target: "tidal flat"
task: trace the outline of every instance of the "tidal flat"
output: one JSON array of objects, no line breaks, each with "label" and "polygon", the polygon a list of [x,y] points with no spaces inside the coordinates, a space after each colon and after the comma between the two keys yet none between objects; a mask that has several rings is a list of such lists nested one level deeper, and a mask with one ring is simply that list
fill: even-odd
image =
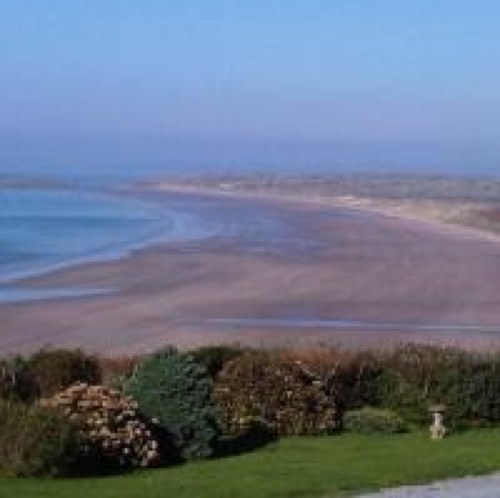
[{"label": "tidal flat", "polygon": [[[196,206],[202,225],[217,227],[206,236],[187,239],[158,240],[113,259],[89,261],[15,282],[27,289],[114,289],[111,293],[0,304],[0,318],[3,324],[0,340],[1,353],[30,351],[42,346],[77,347],[114,354],[144,353],[170,343],[183,347],[224,342],[272,346],[319,343],[341,344],[354,347],[371,347],[410,341],[430,341],[486,349],[500,339],[500,244],[497,236],[483,231],[427,220],[419,216],[395,215],[365,206],[290,195],[284,191],[248,193],[225,183],[220,189],[206,184],[179,185],[168,182],[152,182],[146,185],[128,187],[123,195],[162,205]],[[223,324],[224,319],[238,325]]]}]

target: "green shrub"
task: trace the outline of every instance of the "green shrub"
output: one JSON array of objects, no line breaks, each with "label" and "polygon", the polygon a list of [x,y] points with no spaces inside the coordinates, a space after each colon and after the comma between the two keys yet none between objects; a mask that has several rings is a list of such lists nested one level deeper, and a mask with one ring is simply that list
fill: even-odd
[{"label": "green shrub", "polygon": [[331,432],[337,427],[338,417],[334,400],[329,397],[322,382],[315,378],[297,361],[282,353],[264,352],[249,352],[234,359],[226,364],[217,378],[215,396],[226,431],[231,434],[240,434],[248,425],[249,421],[261,420],[280,435],[318,434]]},{"label": "green shrub", "polygon": [[78,437],[76,429],[70,421],[59,413],[51,409],[34,406],[29,406],[18,402],[4,401],[0,403],[0,468],[3,473],[10,476],[55,476],[66,475],[71,472],[77,459],[78,447]]},{"label": "green shrub", "polygon": [[214,379],[222,369],[225,363],[234,358],[244,353],[244,349],[238,346],[229,346],[221,345],[219,346],[204,346],[191,351],[189,353],[195,360],[205,368],[209,376]]},{"label": "green shrub", "polygon": [[453,386],[449,384],[450,373],[454,371],[461,353],[452,349],[433,347],[435,346],[409,344],[400,347],[390,353],[383,359],[384,373],[380,392],[382,404],[397,411],[407,420],[414,423],[421,424],[429,420],[428,408],[430,404],[445,403],[443,396],[448,389]]},{"label": "green shrub", "polygon": [[500,400],[497,395],[500,390],[500,356],[496,354],[467,352],[452,348],[410,344],[398,348],[380,359],[382,373],[377,379],[374,388],[377,392],[377,405],[395,410],[407,421],[420,425],[427,424],[429,420],[429,405],[442,404],[446,405],[446,422],[450,427],[489,425],[500,422]]},{"label": "green shrub", "polygon": [[32,381],[36,397],[41,398],[49,397],[61,390],[64,389],[77,382],[85,382],[91,384],[99,384],[101,380],[101,371],[100,364],[97,358],[86,354],[79,350],[73,350],[56,349],[52,350],[41,350],[29,358],[26,363],[26,373]]},{"label": "green shrub", "polygon": [[345,413],[343,423],[344,427],[347,431],[364,434],[377,434],[375,433],[391,434],[404,432],[406,429],[403,419],[397,414],[390,410],[379,409],[370,407],[366,407],[358,410],[349,411]]},{"label": "green shrub", "polygon": [[441,397],[447,406],[446,419],[453,417],[460,422],[465,421],[466,425],[485,425],[498,424],[500,420],[500,357],[498,353],[488,354],[477,354],[471,353],[467,358],[463,357],[454,370],[448,373],[448,381],[449,385],[446,395]]},{"label": "green shrub", "polygon": [[148,416],[157,420],[166,430],[175,434],[178,446],[183,458],[188,459],[205,457],[211,455],[218,433],[218,427],[215,408],[211,399],[212,384],[204,368],[188,355],[181,354],[172,347],[144,359],[137,367],[132,377],[124,383],[124,391],[136,399],[141,410]]}]

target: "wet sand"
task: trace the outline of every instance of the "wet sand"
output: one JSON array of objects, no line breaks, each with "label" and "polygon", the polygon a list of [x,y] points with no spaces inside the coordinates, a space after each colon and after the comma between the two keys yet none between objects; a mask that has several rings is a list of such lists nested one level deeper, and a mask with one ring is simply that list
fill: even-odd
[{"label": "wet sand", "polygon": [[[296,345],[322,342],[357,347],[378,347],[402,341],[432,341],[484,348],[500,344],[500,242],[472,231],[455,229],[412,219],[386,216],[376,212],[310,203],[248,198],[244,201],[251,212],[253,201],[257,218],[247,218],[239,230],[202,241],[159,245],[138,251],[118,261],[85,264],[22,282],[31,288],[61,288],[65,287],[115,289],[111,294],[0,305],[0,354],[26,352],[42,346],[79,347],[105,354],[143,353],[171,343],[184,347],[218,343],[240,343],[258,345]],[[263,219],[280,223],[287,228],[268,240],[252,232],[252,224]],[[355,322],[357,326],[343,326],[341,322]],[[234,198],[226,209],[234,209]],[[162,194],[155,193],[160,203]]]}]

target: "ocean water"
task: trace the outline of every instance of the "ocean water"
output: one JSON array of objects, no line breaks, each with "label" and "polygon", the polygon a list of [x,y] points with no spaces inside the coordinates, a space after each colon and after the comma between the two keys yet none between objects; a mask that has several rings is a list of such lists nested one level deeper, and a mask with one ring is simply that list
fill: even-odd
[{"label": "ocean water", "polygon": [[297,258],[309,254],[312,248],[294,227],[293,220],[260,203],[240,200],[178,194],[150,195],[146,198],[128,195],[119,195],[106,191],[87,188],[62,189],[0,188],[0,303],[82,297],[119,292],[119,289],[74,288],[31,288],[23,284],[22,278],[35,276],[79,263],[116,259],[137,249],[157,243],[185,243],[196,244],[203,240],[212,239],[224,243],[239,244],[243,250],[258,252],[295,251]]},{"label": "ocean water", "polygon": [[156,240],[180,240],[205,236],[207,229],[206,224],[202,223],[195,210],[188,211],[171,206],[99,193],[80,190],[46,189],[0,189],[0,283],[6,283],[23,277],[35,275],[56,268],[74,263],[96,259],[116,258],[125,252]]},{"label": "ocean water", "polygon": [[243,251],[268,254],[285,253],[289,257],[307,259],[323,248],[321,240],[311,240],[303,235],[295,215],[265,202],[198,195],[174,194],[116,194],[111,190],[90,188],[86,186],[72,189],[50,188],[0,188],[0,303],[82,297],[119,292],[119,289],[56,288],[31,288],[22,282],[23,278],[35,276],[79,263],[117,259],[137,249],[157,243],[189,243],[189,247],[195,249],[200,242],[209,239],[217,243],[236,245]]}]

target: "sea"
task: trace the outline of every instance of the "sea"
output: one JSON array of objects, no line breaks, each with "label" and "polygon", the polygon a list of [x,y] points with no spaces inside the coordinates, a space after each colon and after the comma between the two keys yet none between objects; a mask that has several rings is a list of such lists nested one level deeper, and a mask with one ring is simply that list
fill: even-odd
[{"label": "sea", "polygon": [[[158,241],[182,241],[205,237],[212,228],[201,217],[200,212],[194,205],[190,210],[178,202],[153,202],[89,189],[73,188],[2,188],[0,192],[0,301],[15,301],[33,299],[41,296],[38,291],[19,288],[16,282],[22,279],[81,262],[96,260],[115,259],[133,250]],[[46,297],[74,296],[91,291],[87,289],[52,289],[42,294]],[[91,289],[92,293],[104,290]]]},{"label": "sea", "polygon": [[0,188],[0,303],[77,297],[114,292],[118,289],[84,288],[43,288],[26,285],[25,279],[81,263],[118,259],[145,247],[157,244],[174,243],[193,248],[201,241],[214,240],[241,244],[247,251],[290,251],[291,246],[299,254],[311,254],[312,247],[306,247],[308,241],[302,239],[293,222],[281,213],[274,217],[272,207],[249,201],[180,194],[155,194],[143,195],[138,191],[118,192],[102,185],[98,187],[88,185],[69,188]]},{"label": "sea", "polygon": [[[212,162],[206,159],[204,163],[173,161],[165,168],[145,167],[142,160],[134,164],[129,161],[124,167],[88,168],[85,154],[82,163],[70,167],[52,162],[52,156],[45,157],[45,162],[39,165],[31,156],[14,167],[8,162],[0,161],[0,176],[56,178],[71,183],[75,188],[0,188],[0,302],[22,301],[35,299],[70,297],[111,291],[107,289],[53,289],[37,290],[26,288],[19,284],[22,279],[81,262],[118,258],[136,249],[161,241],[183,241],[204,238],[223,232],[226,238],[238,235],[240,239],[246,237],[246,246],[250,247],[254,241],[256,249],[274,244],[275,248],[292,247],[303,253],[305,242],[296,238],[291,224],[269,217],[269,210],[261,212],[255,206],[235,205],[214,206],[203,201],[176,199],[157,202],[112,193],[114,185],[144,178],[213,173],[243,173],[256,170],[261,172],[304,173],[402,171],[394,168],[365,168],[361,162],[359,168],[334,166],[309,167],[300,155],[292,161],[278,154],[269,168],[265,167],[252,156],[247,154],[250,159],[244,163],[230,155],[223,161],[218,157]],[[442,166],[438,172],[464,175],[483,174],[498,176],[498,168],[449,168]],[[414,166],[403,171],[428,173],[433,170]],[[16,155],[19,161],[25,156]]]}]

